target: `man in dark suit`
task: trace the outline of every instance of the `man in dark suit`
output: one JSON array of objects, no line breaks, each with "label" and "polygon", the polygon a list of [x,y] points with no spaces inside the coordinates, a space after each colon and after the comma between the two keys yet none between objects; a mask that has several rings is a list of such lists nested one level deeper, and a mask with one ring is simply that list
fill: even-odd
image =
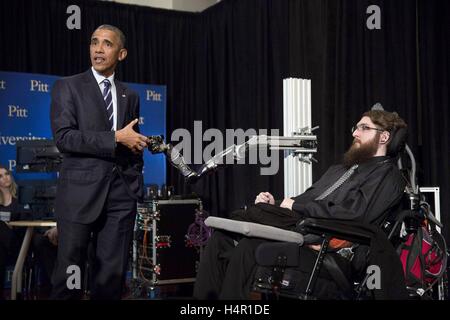
[{"label": "man in dark suit", "polygon": [[83,73],[58,80],[52,90],[51,123],[54,140],[59,150],[64,156],[58,181],[55,207],[59,236],[58,256],[52,281],[53,285],[52,298],[57,299],[81,298],[81,287],[86,261],[88,242],[92,241],[95,257],[90,273],[92,277],[90,288],[92,299],[120,299],[124,280],[136,211],[136,202],[143,197],[143,182],[142,171],[143,163],[142,152],[147,147],[148,139],[139,133],[138,127],[139,111],[139,96],[114,78],[114,71],[118,63],[126,58],[125,37],[118,28],[108,25],[102,25],[96,29],[92,35],[90,45],[90,56],[92,68]]}]

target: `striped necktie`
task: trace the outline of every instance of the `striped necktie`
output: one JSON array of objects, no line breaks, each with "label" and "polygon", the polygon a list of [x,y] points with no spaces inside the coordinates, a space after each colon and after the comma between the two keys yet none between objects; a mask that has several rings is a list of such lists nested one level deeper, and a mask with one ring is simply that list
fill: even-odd
[{"label": "striped necktie", "polygon": [[115,130],[114,129],[114,112],[113,105],[111,88],[111,84],[109,80],[105,79],[106,80],[103,80],[104,87],[103,92],[103,97],[105,101],[107,113],[108,115],[108,119],[111,126],[111,131]]},{"label": "striped necktie", "polygon": [[359,165],[355,164],[349,169],[332,185],[314,200],[321,200],[325,198],[334,191],[342,185],[354,172],[358,166]]}]

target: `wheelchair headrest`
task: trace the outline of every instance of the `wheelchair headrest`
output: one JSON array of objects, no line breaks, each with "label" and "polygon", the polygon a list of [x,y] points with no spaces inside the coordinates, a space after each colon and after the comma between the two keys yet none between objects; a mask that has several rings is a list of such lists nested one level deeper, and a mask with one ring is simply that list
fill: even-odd
[{"label": "wheelchair headrest", "polygon": [[387,155],[391,157],[397,157],[405,148],[407,137],[408,131],[407,133],[407,128],[397,128],[390,132],[390,141],[387,147]]}]

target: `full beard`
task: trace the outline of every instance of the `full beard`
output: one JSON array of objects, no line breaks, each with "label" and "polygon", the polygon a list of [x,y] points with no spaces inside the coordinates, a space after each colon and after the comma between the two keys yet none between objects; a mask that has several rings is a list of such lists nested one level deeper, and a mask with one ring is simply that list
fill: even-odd
[{"label": "full beard", "polygon": [[368,160],[373,157],[376,153],[378,149],[379,133],[377,133],[375,137],[369,141],[363,144],[360,141],[358,147],[356,138],[352,144],[348,151],[344,154],[343,161],[344,166],[349,167],[353,166],[353,165],[362,163]]}]

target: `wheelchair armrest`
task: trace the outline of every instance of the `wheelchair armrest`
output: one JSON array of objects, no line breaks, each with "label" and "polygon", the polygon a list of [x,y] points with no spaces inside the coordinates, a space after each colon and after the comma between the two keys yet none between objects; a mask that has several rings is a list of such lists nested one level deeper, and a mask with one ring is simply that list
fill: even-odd
[{"label": "wheelchair armrest", "polygon": [[355,243],[370,245],[371,233],[363,230],[357,230],[345,225],[346,222],[342,220],[321,219],[311,218],[306,218],[298,223],[295,230],[305,235],[308,234],[313,234],[321,236],[330,237],[336,238],[349,241]]},{"label": "wheelchair armrest", "polygon": [[295,243],[299,245],[303,244],[303,236],[299,233],[278,228],[261,224],[242,221],[238,221],[229,219],[210,216],[205,220],[205,224],[209,227],[220,229],[237,233],[242,234],[248,237],[254,237],[272,240],[287,242],[291,242]]}]

